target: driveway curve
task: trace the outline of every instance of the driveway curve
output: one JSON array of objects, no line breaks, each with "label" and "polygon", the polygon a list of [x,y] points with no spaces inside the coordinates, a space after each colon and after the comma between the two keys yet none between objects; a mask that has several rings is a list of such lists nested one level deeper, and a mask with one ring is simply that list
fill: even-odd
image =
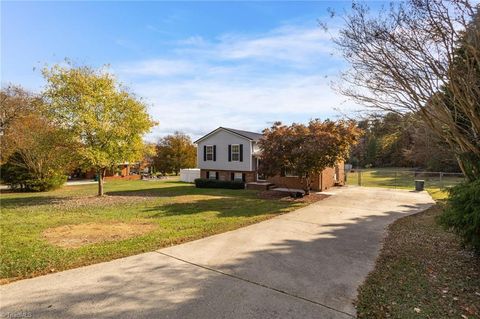
[{"label": "driveway curve", "polygon": [[233,231],[152,252],[17,282],[0,287],[1,316],[43,318],[354,318],[356,314],[353,304],[358,287],[373,268],[385,234],[386,226],[398,218],[424,210],[435,203],[427,193],[376,188],[344,187],[331,189],[331,196],[324,200],[290,213],[256,224]]}]

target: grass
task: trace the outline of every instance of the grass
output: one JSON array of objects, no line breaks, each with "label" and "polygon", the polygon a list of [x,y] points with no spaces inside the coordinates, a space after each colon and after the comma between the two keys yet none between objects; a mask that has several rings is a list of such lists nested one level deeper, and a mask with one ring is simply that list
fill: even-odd
[{"label": "grass", "polygon": [[[284,201],[276,199],[260,199],[255,191],[214,189],[196,189],[193,185],[174,181],[113,181],[105,184],[107,197],[101,198],[95,197],[97,185],[67,186],[55,191],[43,193],[11,193],[5,192],[1,194],[0,245],[0,278],[3,283],[122,257],[148,251],[234,229],[270,218],[276,215],[290,211],[306,204],[301,202]],[[153,224],[152,231],[132,237],[89,244],[76,248],[63,248],[48,241],[45,234],[60,229],[65,232],[65,225],[74,231],[79,229],[73,225],[103,224],[117,227],[126,224]]]},{"label": "grass", "polygon": [[[358,318],[466,318],[480,318],[480,258],[462,247],[460,239],[453,234],[446,231],[436,223],[436,218],[442,211],[444,205],[443,201],[439,201],[435,206],[421,213],[403,218],[398,220],[389,227],[389,233],[385,241],[374,270],[359,289],[359,294],[357,304]],[[436,200],[447,198],[447,193],[440,189],[430,193]]]},{"label": "grass", "polygon": [[444,200],[446,197],[445,189],[455,185],[463,181],[463,178],[461,174],[449,173],[443,173],[442,177],[439,173],[429,172],[414,173],[416,172],[403,168],[377,168],[373,169],[363,169],[359,171],[349,172],[347,175],[347,183],[351,185],[358,185],[370,187],[380,187],[406,189],[414,189],[415,185],[415,180],[425,180],[425,189],[435,196],[442,196]]}]

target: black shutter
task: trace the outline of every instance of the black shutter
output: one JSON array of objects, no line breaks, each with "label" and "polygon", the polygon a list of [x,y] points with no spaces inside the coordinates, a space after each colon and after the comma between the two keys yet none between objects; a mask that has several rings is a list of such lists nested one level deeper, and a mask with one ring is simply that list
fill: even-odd
[{"label": "black shutter", "polygon": [[231,162],[231,145],[228,145],[228,161]]},{"label": "black shutter", "polygon": [[219,178],[219,172],[215,172],[215,179],[218,180]]},{"label": "black shutter", "polygon": [[231,179],[233,182],[235,178],[234,173],[233,171],[231,174]]},{"label": "black shutter", "polygon": [[209,171],[206,171],[206,179],[209,179]]},{"label": "black shutter", "polygon": [[239,145],[240,157],[240,162],[243,162],[243,144],[241,144]]},{"label": "black shutter", "polygon": [[[208,146],[204,145],[203,152],[203,160],[206,161],[206,151],[207,147]],[[207,173],[208,175],[208,172]]]},{"label": "black shutter", "polygon": [[216,145],[214,145],[213,148],[213,161],[216,161]]},{"label": "black shutter", "polygon": [[242,173],[242,181],[245,182],[246,180],[246,174],[244,173]]}]

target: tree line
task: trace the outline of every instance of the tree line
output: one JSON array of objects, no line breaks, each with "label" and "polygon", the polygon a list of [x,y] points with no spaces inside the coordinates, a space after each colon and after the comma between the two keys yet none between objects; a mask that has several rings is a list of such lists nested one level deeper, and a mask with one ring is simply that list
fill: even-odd
[{"label": "tree line", "polygon": [[428,125],[417,115],[410,113],[402,115],[391,112],[383,114],[370,115],[357,121],[357,126],[363,133],[358,144],[353,147],[348,161],[356,168],[383,167],[408,167],[431,171],[458,172],[460,171],[454,152],[449,148],[448,144],[438,137]]}]

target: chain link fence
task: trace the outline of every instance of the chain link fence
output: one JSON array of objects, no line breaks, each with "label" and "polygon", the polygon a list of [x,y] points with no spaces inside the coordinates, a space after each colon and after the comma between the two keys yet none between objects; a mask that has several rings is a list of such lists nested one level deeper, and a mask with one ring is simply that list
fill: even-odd
[{"label": "chain link fence", "polygon": [[433,172],[398,169],[385,169],[353,169],[346,171],[346,184],[370,187],[380,187],[406,189],[415,189],[415,180],[424,180],[426,189],[445,189],[457,185],[466,179],[462,173]]}]

